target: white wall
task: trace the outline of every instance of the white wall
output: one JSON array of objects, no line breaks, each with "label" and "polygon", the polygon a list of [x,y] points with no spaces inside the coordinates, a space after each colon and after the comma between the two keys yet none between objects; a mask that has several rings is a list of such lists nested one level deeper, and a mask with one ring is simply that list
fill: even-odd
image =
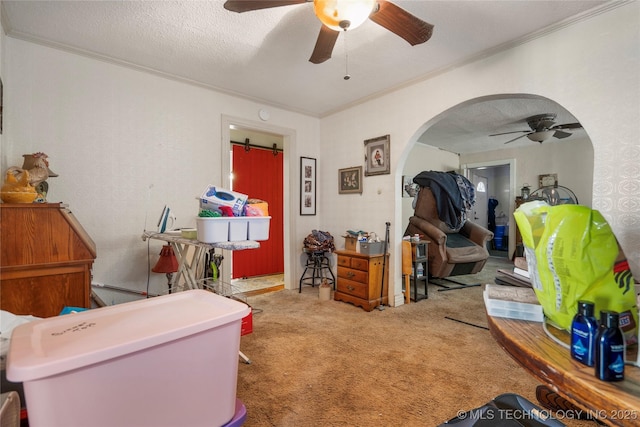
[{"label": "white wall", "polygon": [[[640,109],[640,67],[638,43],[640,32],[640,2],[631,2],[507,51],[490,56],[337,113],[322,120],[322,143],[324,151],[335,153],[339,163],[321,165],[322,186],[330,190],[323,194],[321,214],[334,229],[341,230],[351,227],[356,220],[367,227],[378,227],[391,218],[393,237],[391,242],[395,304],[402,304],[400,258],[402,229],[402,200],[398,193],[405,163],[417,138],[436,120],[439,114],[465,101],[489,95],[522,93],[542,96],[557,102],[571,112],[583,125],[593,144],[594,158],[593,207],[601,211],[610,223],[629,259],[635,276],[640,276],[640,149],[638,142]],[[391,174],[365,178],[363,195],[346,198],[330,191],[337,186],[335,175],[337,168],[362,164],[363,140],[386,134],[391,136]],[[548,58],[562,58],[554,62]]]},{"label": "white wall", "polygon": [[[8,37],[6,41],[5,94],[7,122],[2,156],[5,166],[22,165],[22,154],[41,150],[49,155],[51,169],[61,176],[49,179],[48,201],[67,203],[97,245],[97,257],[93,271],[94,281],[143,290],[147,283],[148,259],[147,244],[140,239],[144,229],[154,229],[162,208],[166,203],[175,211],[178,227],[194,226],[198,208],[196,198],[208,183],[222,185],[226,178],[222,176],[224,159],[228,163],[228,153],[222,153],[222,117],[240,117],[246,122],[264,126],[258,118],[258,111],[265,106],[158,76]],[[318,119],[269,107],[271,115],[270,125],[290,129],[296,138],[287,155],[292,162],[291,176],[298,176],[298,156],[321,157]],[[318,216],[293,220],[290,241],[300,243],[309,230],[318,227]],[[298,211],[297,179],[284,190],[294,213]],[[151,273],[151,290],[167,288],[165,275]],[[149,250],[151,261],[154,265],[162,243],[153,240]],[[297,277],[299,272],[294,264],[288,275]]]}]

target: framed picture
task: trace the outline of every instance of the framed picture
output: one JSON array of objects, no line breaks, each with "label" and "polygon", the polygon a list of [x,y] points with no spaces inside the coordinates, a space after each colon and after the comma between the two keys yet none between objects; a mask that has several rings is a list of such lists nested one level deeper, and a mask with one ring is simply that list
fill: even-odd
[{"label": "framed picture", "polygon": [[363,190],[362,189],[362,166],[357,166],[359,167],[354,167],[339,169],[339,194],[349,194],[356,193],[361,194]]},{"label": "framed picture", "polygon": [[543,187],[552,186],[556,185],[558,181],[557,174],[555,173],[553,174],[547,174],[539,175],[539,187]]},{"label": "framed picture", "polygon": [[389,150],[390,138],[389,134],[384,136],[370,139],[364,141],[365,149],[365,176],[379,175],[384,174],[390,174],[390,155]]},{"label": "framed picture", "polygon": [[316,159],[312,158],[300,157],[300,215],[316,215]]}]

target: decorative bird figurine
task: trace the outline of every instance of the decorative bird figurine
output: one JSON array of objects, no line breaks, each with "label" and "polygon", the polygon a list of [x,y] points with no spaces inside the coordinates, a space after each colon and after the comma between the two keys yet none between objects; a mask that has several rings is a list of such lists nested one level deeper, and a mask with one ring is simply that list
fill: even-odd
[{"label": "decorative bird figurine", "polygon": [[14,167],[9,168],[8,171],[13,174],[18,178],[26,171],[28,171],[30,176],[30,183],[35,187],[38,194],[36,201],[37,202],[45,204],[49,186],[47,180],[49,178],[58,176],[59,175],[49,169],[49,164],[48,157],[45,153],[39,152],[31,154],[23,154],[24,160],[22,168]]},{"label": "decorative bird figurine", "polygon": [[[24,170],[28,170],[29,182],[33,187],[39,188],[37,187],[48,179],[50,175],[48,167],[49,166],[48,157],[45,153],[38,152],[31,155],[25,155],[25,164],[23,164],[23,168],[15,167],[17,166],[9,167],[7,171],[12,173],[19,181]],[[27,157],[31,157],[33,161],[28,163]]]}]

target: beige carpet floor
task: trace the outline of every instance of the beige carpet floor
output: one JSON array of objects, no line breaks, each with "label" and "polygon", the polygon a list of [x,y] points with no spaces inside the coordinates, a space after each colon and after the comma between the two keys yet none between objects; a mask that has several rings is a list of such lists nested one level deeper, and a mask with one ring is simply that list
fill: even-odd
[{"label": "beige carpet floor", "polygon": [[[248,303],[254,308],[253,333],[242,337],[241,349],[253,362],[239,365],[237,394],[247,408],[246,426],[436,426],[464,411],[480,406],[503,393],[516,393],[534,402],[537,382],[496,344],[488,330],[481,287],[441,292],[437,286],[429,285],[429,298],[409,305],[368,312],[345,302],[319,300],[317,287],[304,286],[301,294],[296,290],[285,290],[248,297]],[[469,283],[480,277],[486,283],[496,272],[492,261],[479,276],[466,278]],[[563,420],[567,426],[596,426],[594,422]]]}]

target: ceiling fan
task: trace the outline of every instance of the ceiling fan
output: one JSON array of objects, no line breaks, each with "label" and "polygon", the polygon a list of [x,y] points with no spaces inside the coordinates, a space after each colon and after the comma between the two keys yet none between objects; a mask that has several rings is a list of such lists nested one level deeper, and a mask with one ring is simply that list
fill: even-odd
[{"label": "ceiling fan", "polygon": [[316,44],[309,61],[318,64],[330,59],[334,46],[341,31],[352,30],[369,19],[408,41],[412,46],[426,42],[431,37],[433,30],[433,25],[421,20],[388,0],[227,0],[224,4],[225,9],[239,13],[269,8],[313,2],[315,14],[323,24],[317,39]]},{"label": "ceiling fan", "polygon": [[529,139],[541,143],[552,137],[562,139],[570,136],[573,134],[564,130],[582,128],[581,123],[571,123],[556,125],[556,114],[548,113],[529,117],[526,120],[531,130],[525,130],[508,132],[493,134],[488,136],[496,136],[517,133],[523,133],[525,134],[505,142],[507,144],[526,136]]}]

